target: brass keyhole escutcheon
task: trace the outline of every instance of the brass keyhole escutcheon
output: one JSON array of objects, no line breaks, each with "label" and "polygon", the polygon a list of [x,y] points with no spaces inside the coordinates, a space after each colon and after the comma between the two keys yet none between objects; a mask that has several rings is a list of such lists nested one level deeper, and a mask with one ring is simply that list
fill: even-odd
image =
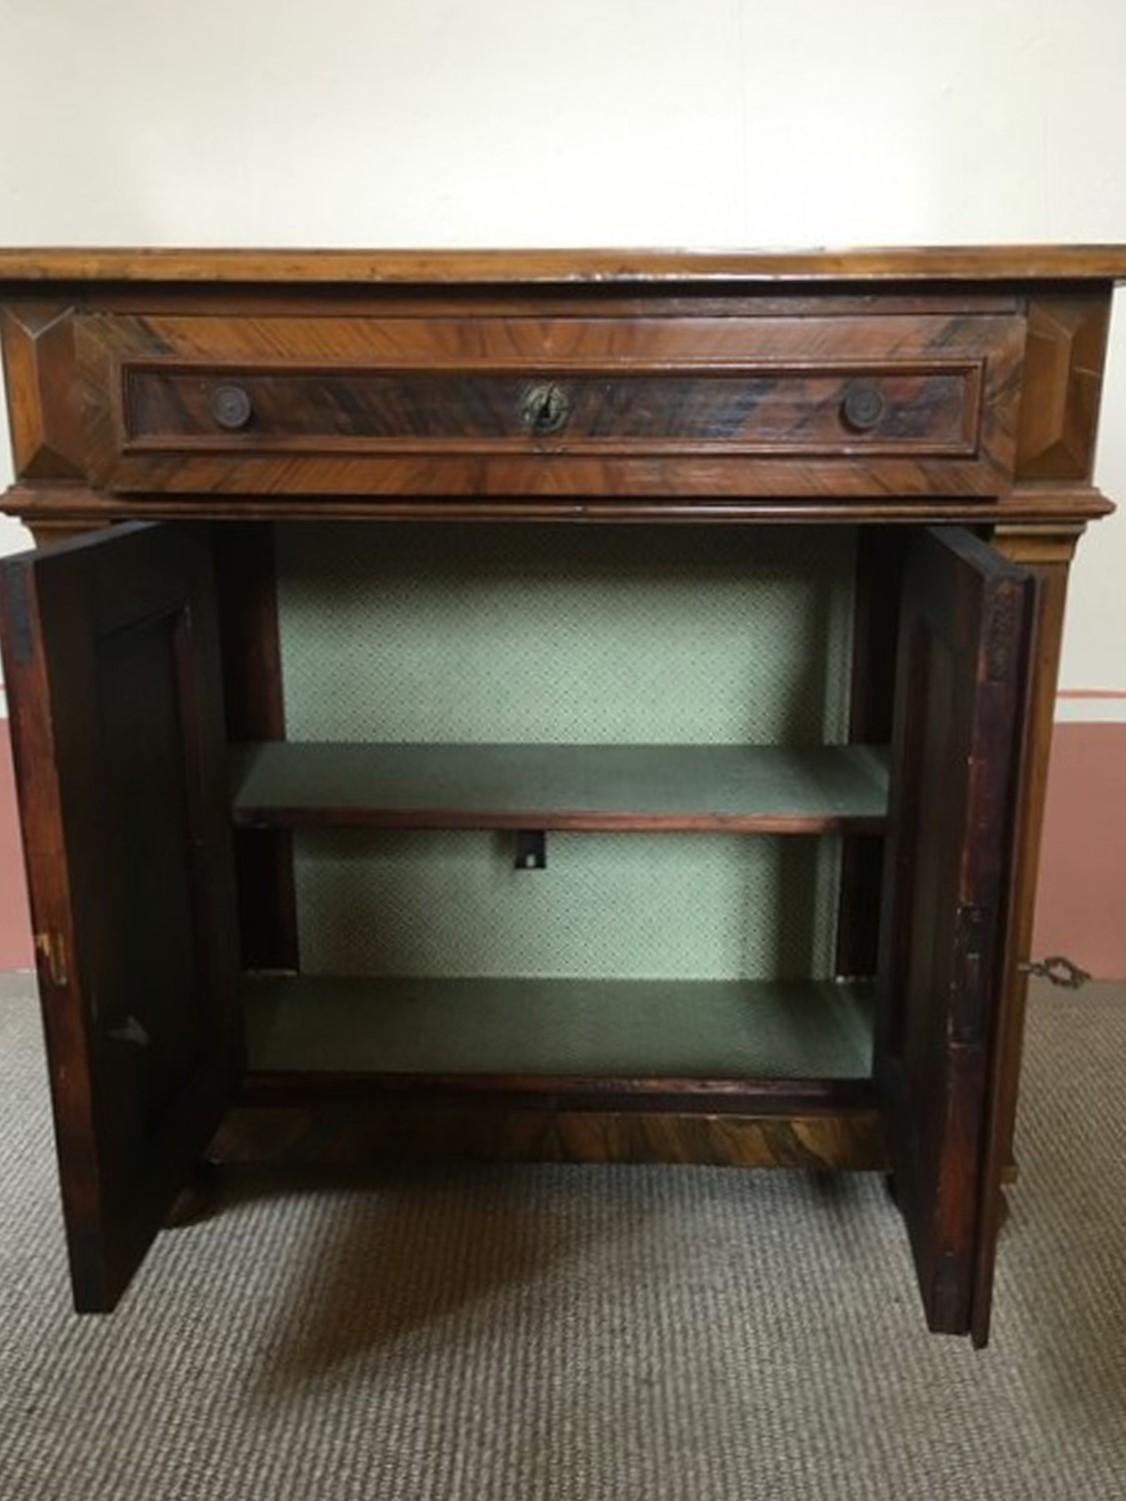
[{"label": "brass keyhole escutcheon", "polygon": [[522,397],[520,405],[520,416],[526,428],[532,433],[538,435],[547,435],[558,431],[565,426],[571,414],[571,402],[567,392],[559,383],[553,381],[536,383],[527,388]]}]

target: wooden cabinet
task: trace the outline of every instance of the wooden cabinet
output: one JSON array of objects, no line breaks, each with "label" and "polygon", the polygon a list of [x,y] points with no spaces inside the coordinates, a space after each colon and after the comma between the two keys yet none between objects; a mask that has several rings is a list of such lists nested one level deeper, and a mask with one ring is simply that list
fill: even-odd
[{"label": "wooden cabinet", "polygon": [[[1032,880],[1067,559],[1082,524],[1110,508],[1089,482],[1107,309],[1126,251],[1047,249],[786,257],[20,252],[0,253],[0,308],[17,479],[7,501],[47,546],[2,565],[3,636],[75,1298],[80,1310],[112,1309],[199,1161],[461,1155],[572,1161],[646,1161],[889,1171],[907,1225],[928,1327],[986,1341],[1001,1185],[1009,1170]],[[775,934],[797,894],[819,936],[796,957]],[[718,632],[709,610],[760,593],[775,613],[745,606]],[[707,841],[723,841],[722,877],[698,855]],[[735,932],[757,900],[758,946]],[[574,851],[599,849],[580,880]]]}]

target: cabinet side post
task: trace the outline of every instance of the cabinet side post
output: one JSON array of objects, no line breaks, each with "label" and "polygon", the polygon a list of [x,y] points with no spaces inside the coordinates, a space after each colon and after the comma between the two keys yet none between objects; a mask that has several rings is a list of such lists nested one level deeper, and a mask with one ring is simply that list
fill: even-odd
[{"label": "cabinet side post", "polygon": [[[899,608],[905,536],[899,528],[868,526],[858,527],[854,587],[852,657],[848,738],[851,743],[889,745],[891,740]],[[850,835],[843,839],[837,925],[835,972],[839,977],[863,977],[876,973],[884,843],[882,836]]]},{"label": "cabinet side post", "polygon": [[[272,526],[268,523],[225,523],[213,528],[228,738],[233,742],[285,739],[285,720]],[[299,962],[292,838],[288,830],[239,830],[234,839],[242,958],[245,969],[297,971]]]},{"label": "cabinet side post", "polygon": [[1001,1012],[1010,1018],[1005,1037],[1000,1038],[997,1108],[1006,1165],[1003,1175],[1011,1182],[1016,1176],[1013,1142],[1022,1051],[1028,974],[1021,968],[1030,958],[1040,847],[1069,568],[1082,525],[1035,526],[1002,524],[996,527],[991,541],[999,553],[1030,570],[1037,580],[1035,637],[1037,645],[1031,670],[1023,791],[1015,836],[1011,913],[1003,982],[1007,992]]}]

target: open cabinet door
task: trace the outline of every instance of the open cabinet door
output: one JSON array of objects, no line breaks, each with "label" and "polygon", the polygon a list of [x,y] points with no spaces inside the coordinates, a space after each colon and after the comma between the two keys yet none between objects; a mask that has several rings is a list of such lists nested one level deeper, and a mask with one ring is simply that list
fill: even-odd
[{"label": "open cabinet door", "polygon": [[996,1237],[999,1155],[992,1145],[995,1053],[1001,1037],[1007,898],[1021,766],[1034,585],[1031,576],[962,528],[920,530],[908,547],[899,633],[890,820],[882,915],[876,1069],[886,1109],[895,1193],[907,1225],[928,1324],[933,1331],[987,1336],[992,1249],[982,1239]]},{"label": "open cabinet door", "polygon": [[207,536],[184,527],[133,524],[7,560],[0,567],[5,664],[74,1296],[79,1312],[112,1309],[210,1139],[241,1069],[241,1022],[236,1002],[237,926],[224,777],[225,740],[214,593]]}]

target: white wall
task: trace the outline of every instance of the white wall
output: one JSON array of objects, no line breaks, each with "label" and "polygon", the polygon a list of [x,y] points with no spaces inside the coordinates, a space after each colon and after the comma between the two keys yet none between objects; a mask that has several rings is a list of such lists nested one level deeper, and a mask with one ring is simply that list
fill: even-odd
[{"label": "white wall", "polygon": [[[1126,6],[1119,0],[953,0],[914,6],[882,0],[410,0],[321,0],[314,8],[273,0],[101,0],[0,0],[5,67],[0,99],[0,243],[296,245],[781,245],[1126,240]],[[1124,698],[1071,706],[1086,717],[1117,713],[1126,700],[1126,520],[1101,523],[1077,563],[1063,670],[1065,689],[1102,689]],[[1118,308],[1097,479],[1126,501],[1126,313]]]}]

